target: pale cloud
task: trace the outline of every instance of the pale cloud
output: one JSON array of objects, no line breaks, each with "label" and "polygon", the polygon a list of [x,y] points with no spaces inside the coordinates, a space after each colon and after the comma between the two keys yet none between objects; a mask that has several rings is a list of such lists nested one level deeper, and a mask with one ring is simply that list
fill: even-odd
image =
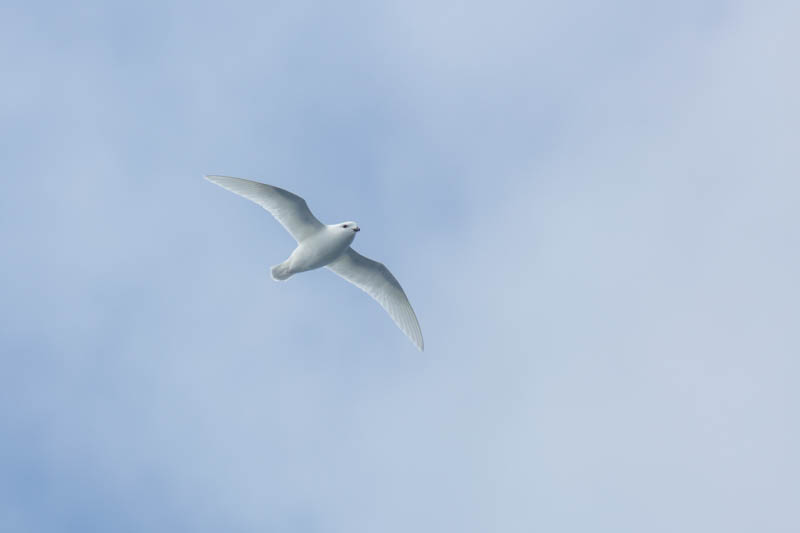
[{"label": "pale cloud", "polygon": [[[222,11],[176,3],[163,11],[98,9],[92,17],[20,7],[4,22],[2,61],[19,75],[2,89],[6,169],[0,230],[7,252],[2,265],[3,434],[0,520],[16,531],[113,530],[459,531],[753,531],[794,531],[798,473],[795,388],[798,245],[796,131],[799,121],[793,3],[680,3],[651,12],[632,2],[616,2],[599,11],[586,2],[557,7],[507,3],[495,6],[445,2],[385,7],[245,4]],[[322,219],[358,219],[363,252],[391,265],[411,297],[426,335],[426,352],[420,356],[369,299],[326,272],[311,273],[299,283],[273,284],[267,272],[291,244],[281,228],[257,209],[201,180],[210,171],[261,179],[302,193]],[[314,337],[297,316],[325,324]]]}]

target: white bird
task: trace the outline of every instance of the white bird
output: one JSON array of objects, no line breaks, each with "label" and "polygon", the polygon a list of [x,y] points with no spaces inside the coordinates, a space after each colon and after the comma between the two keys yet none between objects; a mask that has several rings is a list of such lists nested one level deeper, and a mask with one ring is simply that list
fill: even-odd
[{"label": "white bird", "polygon": [[397,325],[410,339],[421,352],[424,348],[422,333],[416,316],[399,282],[383,264],[365,257],[353,250],[350,246],[360,228],[356,222],[349,221],[331,225],[323,225],[311,212],[303,198],[283,189],[258,182],[239,178],[213,175],[206,175],[206,179],[232,192],[242,196],[258,204],[272,214],[299,244],[285,261],[272,267],[271,273],[274,280],[283,281],[295,274],[323,267],[327,268],[367,293],[385,309]]}]

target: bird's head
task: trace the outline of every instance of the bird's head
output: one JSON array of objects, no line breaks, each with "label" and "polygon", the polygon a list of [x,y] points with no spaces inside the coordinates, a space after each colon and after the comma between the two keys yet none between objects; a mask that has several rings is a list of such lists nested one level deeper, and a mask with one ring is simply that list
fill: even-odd
[{"label": "bird's head", "polygon": [[348,222],[344,222],[340,223],[336,226],[339,231],[346,233],[350,233],[354,234],[360,231],[360,228],[356,222],[350,221]]}]

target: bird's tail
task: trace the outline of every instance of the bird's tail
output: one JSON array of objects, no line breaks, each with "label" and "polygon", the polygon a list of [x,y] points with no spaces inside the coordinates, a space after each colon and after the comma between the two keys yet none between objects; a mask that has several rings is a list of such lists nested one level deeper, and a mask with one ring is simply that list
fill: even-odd
[{"label": "bird's tail", "polygon": [[276,265],[271,268],[271,275],[274,281],[284,281],[293,275],[289,267],[286,262]]}]

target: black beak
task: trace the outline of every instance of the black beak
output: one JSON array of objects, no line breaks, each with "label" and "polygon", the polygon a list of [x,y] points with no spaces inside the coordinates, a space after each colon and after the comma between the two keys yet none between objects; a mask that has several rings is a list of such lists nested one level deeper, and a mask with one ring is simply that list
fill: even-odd
[{"label": "black beak", "polygon": [[354,231],[355,232],[359,232],[360,230],[360,228],[354,228],[353,232]]}]

